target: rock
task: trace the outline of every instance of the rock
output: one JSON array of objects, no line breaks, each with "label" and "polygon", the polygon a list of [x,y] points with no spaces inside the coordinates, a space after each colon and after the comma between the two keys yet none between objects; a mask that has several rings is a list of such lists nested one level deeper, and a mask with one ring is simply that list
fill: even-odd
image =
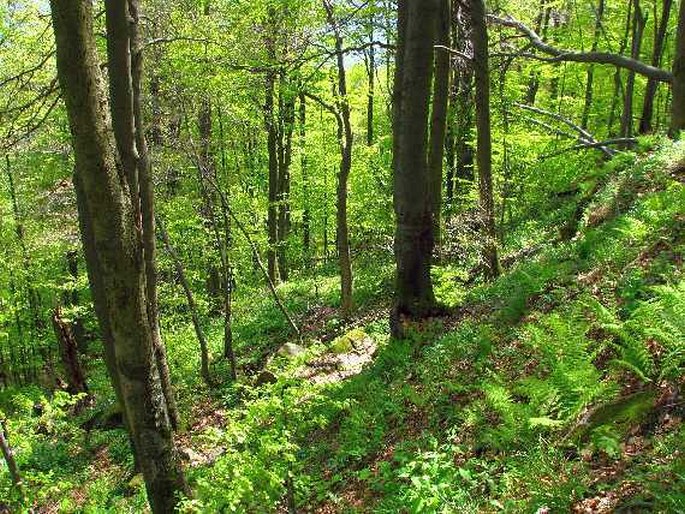
[{"label": "rock", "polygon": [[343,354],[358,350],[366,345],[363,344],[370,338],[362,329],[354,329],[334,340],[331,346],[331,351],[336,354]]},{"label": "rock", "polygon": [[194,466],[202,463],[205,459],[203,455],[197,452],[190,448],[180,448],[179,451],[180,454],[183,459],[188,461],[191,466]]},{"label": "rock", "polygon": [[256,386],[259,386],[267,384],[271,384],[277,382],[277,376],[270,371],[266,370],[262,370],[257,377],[255,383]]},{"label": "rock", "polygon": [[305,352],[304,348],[296,344],[292,343],[285,343],[277,352],[278,355],[286,357],[291,358],[297,357]]}]

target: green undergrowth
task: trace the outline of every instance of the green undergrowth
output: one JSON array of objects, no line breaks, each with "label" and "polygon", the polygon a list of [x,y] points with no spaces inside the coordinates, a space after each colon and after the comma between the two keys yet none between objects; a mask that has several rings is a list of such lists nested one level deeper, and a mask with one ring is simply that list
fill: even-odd
[{"label": "green undergrowth", "polygon": [[[392,265],[388,256],[358,256],[355,260],[357,317],[354,326],[377,344],[374,360],[359,375],[317,386],[299,377],[306,364],[335,348],[350,329],[337,315],[338,283],[333,266],[297,277],[278,289],[290,310],[307,328],[302,342],[289,337],[285,320],[263,289],[237,291],[235,337],[242,378],[238,384],[223,383],[210,393],[197,377],[198,358],[191,326],[174,318],[164,330],[186,429],[179,446],[209,457],[187,468],[195,496],[182,502],[183,512],[271,512],[283,510],[290,489],[301,512],[349,512],[534,512],[542,508],[562,513],[591,498],[606,498],[617,509],[657,512],[685,511],[684,400],[681,392],[685,365],[685,186],[672,171],[685,157],[683,145],[667,146],[638,157],[624,156],[585,178],[577,194],[562,205],[564,218],[583,207],[576,234],[568,238],[555,237],[561,215],[556,211],[537,218],[535,231],[505,245],[512,253],[528,246],[540,247],[529,256],[512,263],[497,281],[464,286],[470,271],[454,263],[437,266],[434,271],[437,298],[454,310],[450,316],[408,326],[406,340],[389,339],[386,309],[392,286]],[[120,429],[85,429],[73,420],[68,397],[27,389],[5,392],[0,401],[26,482],[24,505],[56,504],[62,512],[140,511],[145,502],[141,484],[134,479],[125,433]],[[221,354],[222,328],[218,321],[207,325],[213,355]],[[272,355],[286,340],[300,344],[304,351],[293,358]],[[2,498],[17,499],[6,474],[0,476]],[[255,377],[265,365],[276,379],[260,383]],[[98,391],[106,387],[103,370],[93,370]],[[218,378],[226,371],[216,362],[212,371]],[[45,406],[41,414],[33,413],[36,402]],[[107,408],[101,398],[96,408]]]}]

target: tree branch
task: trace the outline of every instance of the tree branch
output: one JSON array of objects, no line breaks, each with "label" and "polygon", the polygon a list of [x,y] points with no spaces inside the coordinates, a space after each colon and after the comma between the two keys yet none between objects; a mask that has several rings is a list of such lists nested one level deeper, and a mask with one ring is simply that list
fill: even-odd
[{"label": "tree branch", "polygon": [[560,61],[606,64],[626,69],[661,82],[671,83],[674,78],[671,72],[619,54],[603,52],[581,52],[559,49],[543,41],[541,37],[533,30],[521,22],[510,16],[503,18],[488,14],[488,21],[495,24],[515,29],[527,37],[536,49],[553,57],[546,59],[541,59],[547,62],[562,62]]}]

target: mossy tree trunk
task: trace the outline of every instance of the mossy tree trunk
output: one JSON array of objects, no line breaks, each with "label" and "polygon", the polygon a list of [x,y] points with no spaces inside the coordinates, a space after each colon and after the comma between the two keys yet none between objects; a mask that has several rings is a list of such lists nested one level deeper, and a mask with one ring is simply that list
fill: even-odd
[{"label": "mossy tree trunk", "polygon": [[96,310],[104,335],[106,361],[115,390],[122,404],[138,463],[144,476],[150,504],[154,513],[172,512],[178,500],[178,494],[187,489],[173,438],[172,422],[155,340],[156,327],[150,313],[146,245],[144,231],[151,221],[143,219],[141,209],[153,209],[140,196],[140,173],[142,166],[136,132],[134,88],[135,73],[131,55],[139,50],[134,33],[138,15],[138,2],[106,2],[110,88],[114,139],[111,131],[93,31],[92,3],[78,0],[52,0],[50,4],[56,41],[58,75],[67,111],[76,163],[75,181],[82,237]]}]

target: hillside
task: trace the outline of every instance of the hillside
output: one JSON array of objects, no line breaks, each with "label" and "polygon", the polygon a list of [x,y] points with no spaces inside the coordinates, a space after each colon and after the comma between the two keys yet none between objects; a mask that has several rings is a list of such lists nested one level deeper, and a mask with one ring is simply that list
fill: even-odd
[{"label": "hillside", "polygon": [[[435,266],[436,289],[448,315],[406,326],[406,340],[389,339],[386,307],[392,272],[382,255],[365,255],[357,286],[358,314],[353,322],[343,325],[335,316],[334,276],[318,275],[296,279],[279,289],[293,311],[303,313],[303,338],[285,341],[278,311],[267,296],[236,303],[236,311],[251,310],[236,328],[244,345],[246,379],[210,392],[198,382],[187,379],[196,361],[190,326],[165,334],[184,419],[178,441],[196,497],[182,502],[181,512],[285,511],[291,494],[299,512],[600,512],[631,511],[674,512],[685,510],[685,484],[683,370],[685,362],[685,279],[682,268],[685,251],[685,144],[660,143],[656,149],[603,166],[574,197],[551,205],[536,233],[526,233],[526,248],[513,241],[503,276],[485,284],[455,264]],[[125,433],[107,407],[111,399],[102,365],[96,360],[87,366],[97,403],[74,416],[74,403],[65,392],[46,398],[38,388],[6,389],[0,398],[25,482],[26,504],[41,512],[139,511],[146,504],[142,482],[133,470]],[[580,212],[577,234],[566,240],[559,232],[558,212]],[[17,498],[5,473],[0,486],[3,498]],[[263,358],[280,345],[279,356]]]}]

